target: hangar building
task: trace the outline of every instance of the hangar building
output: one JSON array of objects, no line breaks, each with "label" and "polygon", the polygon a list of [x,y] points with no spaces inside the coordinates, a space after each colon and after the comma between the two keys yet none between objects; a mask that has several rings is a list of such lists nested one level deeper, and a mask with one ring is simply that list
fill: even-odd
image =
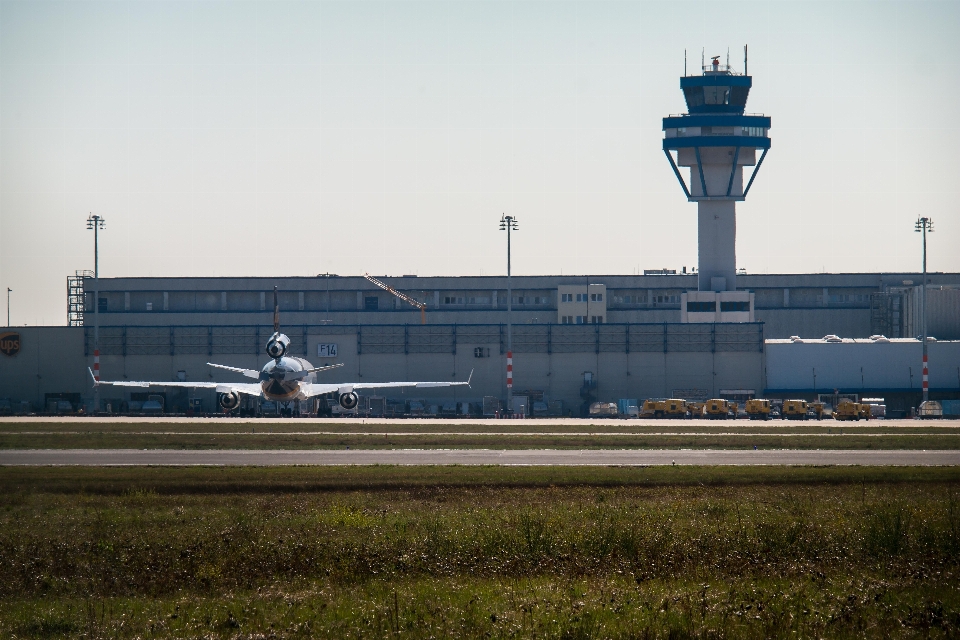
[{"label": "hangar building", "polygon": [[[619,398],[792,395],[811,395],[822,389],[793,382],[786,370],[807,368],[807,357],[779,350],[783,340],[838,335],[858,342],[878,334],[894,340],[917,335],[919,274],[847,274],[737,275],[738,289],[751,293],[753,322],[692,322],[681,306],[681,294],[697,287],[697,275],[660,270],[640,276],[530,276],[513,278],[514,395],[541,402],[562,401],[564,412],[577,413],[585,399],[615,400]],[[100,278],[99,316],[102,377],[106,380],[223,380],[233,374],[211,370],[207,362],[257,369],[265,362],[264,344],[272,326],[272,289],[279,286],[282,329],[292,338],[294,352],[318,365],[342,362],[346,366],[324,375],[319,381],[464,380],[475,369],[472,388],[385,394],[389,400],[421,399],[428,407],[480,402],[484,396],[505,397],[506,277],[383,277],[390,286],[428,305],[424,326],[419,311],[362,278],[322,274],[316,277],[274,278]],[[69,327],[20,328],[21,351],[13,357],[0,356],[0,395],[42,410],[56,397],[89,402],[93,391],[85,368],[92,363],[94,303],[90,278],[72,278],[68,295]],[[960,381],[940,373],[960,364],[945,340],[960,339],[960,274],[928,274],[928,332],[939,340],[930,350],[932,395],[960,392]],[[809,367],[824,370],[818,386],[842,385],[880,393],[885,388],[826,377],[835,350]],[[169,411],[199,400],[204,411],[215,410],[214,392],[186,394],[168,393]],[[103,405],[132,401],[139,390],[101,389]],[[916,374],[913,383],[898,380],[888,391],[902,394],[905,408],[919,392]]]}]

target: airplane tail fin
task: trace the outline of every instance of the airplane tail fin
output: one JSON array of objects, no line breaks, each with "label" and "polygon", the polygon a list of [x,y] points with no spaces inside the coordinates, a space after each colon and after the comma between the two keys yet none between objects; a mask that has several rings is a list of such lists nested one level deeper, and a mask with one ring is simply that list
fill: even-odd
[{"label": "airplane tail fin", "polygon": [[274,333],[279,333],[280,322],[279,315],[278,288],[276,285],[274,288],[274,318],[273,316]]}]

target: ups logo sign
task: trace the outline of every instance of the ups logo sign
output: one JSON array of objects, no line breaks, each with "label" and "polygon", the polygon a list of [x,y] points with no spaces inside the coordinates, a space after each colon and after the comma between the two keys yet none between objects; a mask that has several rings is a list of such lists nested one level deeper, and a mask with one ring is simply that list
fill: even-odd
[{"label": "ups logo sign", "polygon": [[20,350],[20,345],[21,343],[20,334],[15,332],[8,332],[0,334],[0,352],[7,356],[15,356]]}]

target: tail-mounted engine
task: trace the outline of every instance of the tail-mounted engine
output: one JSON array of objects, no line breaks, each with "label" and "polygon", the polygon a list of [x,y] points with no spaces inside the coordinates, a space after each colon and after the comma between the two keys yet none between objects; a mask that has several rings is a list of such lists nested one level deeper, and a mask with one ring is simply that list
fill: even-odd
[{"label": "tail-mounted engine", "polygon": [[225,411],[231,411],[237,408],[240,403],[240,394],[235,392],[228,392],[220,395],[219,400],[219,404]]},{"label": "tail-mounted engine", "polygon": [[269,356],[275,359],[283,357],[287,350],[290,344],[290,339],[285,334],[275,333],[268,341],[266,347],[266,351]]},{"label": "tail-mounted engine", "polygon": [[341,393],[339,399],[339,403],[342,408],[346,410],[350,410],[357,407],[359,400],[358,396],[355,392]]}]

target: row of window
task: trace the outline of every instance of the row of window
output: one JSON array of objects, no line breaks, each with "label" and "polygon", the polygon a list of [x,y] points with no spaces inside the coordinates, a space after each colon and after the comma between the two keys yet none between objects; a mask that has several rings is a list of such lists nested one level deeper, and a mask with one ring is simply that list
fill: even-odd
[{"label": "row of window", "polygon": [[603,293],[591,293],[593,294],[582,293],[572,294],[566,293],[561,295],[561,302],[603,302]]},{"label": "row of window", "polygon": [[[716,313],[716,301],[687,301],[687,313]],[[721,312],[749,312],[750,308],[750,301],[720,301],[720,308]]]},{"label": "row of window", "polygon": [[452,305],[475,304],[480,304],[489,305],[491,302],[491,296],[444,296],[443,300],[445,304]]},{"label": "row of window", "polygon": [[[707,136],[729,136],[736,135],[735,127],[729,126],[725,127],[721,126],[704,126],[700,128],[700,135]],[[768,130],[764,127],[740,127],[740,132],[742,136],[759,137],[766,137]],[[676,129],[676,137],[686,137],[688,133],[687,127],[682,127]]]},{"label": "row of window", "polygon": [[561,324],[602,324],[604,320],[603,315],[585,316],[561,316]]},{"label": "row of window", "polygon": [[[828,295],[828,303],[865,303],[870,301],[870,294],[836,294],[834,295]],[[822,296],[818,296],[818,300],[822,300]]]}]

